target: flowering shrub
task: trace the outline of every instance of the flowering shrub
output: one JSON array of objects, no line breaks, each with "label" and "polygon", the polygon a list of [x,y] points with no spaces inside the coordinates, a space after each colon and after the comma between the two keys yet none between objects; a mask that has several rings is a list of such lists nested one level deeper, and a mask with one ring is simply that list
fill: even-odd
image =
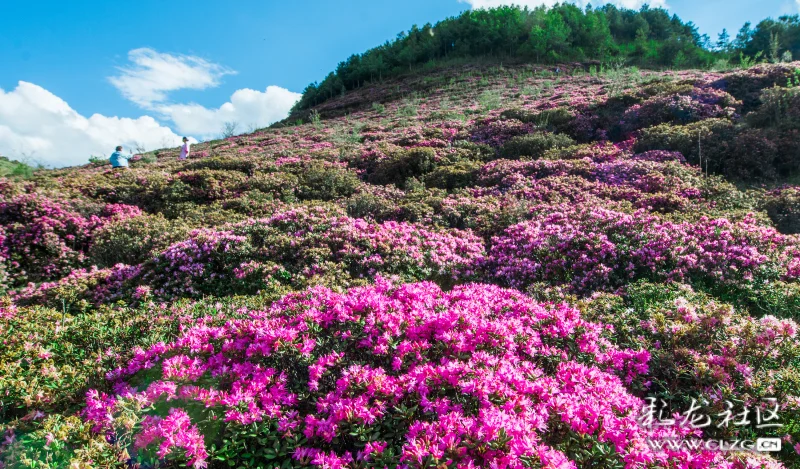
[{"label": "flowering shrub", "polygon": [[[153,446],[156,457],[179,458],[201,468],[224,441],[204,430],[216,417],[226,429],[256,424],[267,444],[255,454],[280,464],[290,459],[317,467],[339,467],[350,464],[378,465],[398,461],[410,467],[424,467],[450,461],[459,465],[524,467],[534,462],[545,466],[599,464],[621,464],[627,467],[681,461],[721,462],[721,454],[650,450],[644,440],[649,434],[635,423],[641,401],[626,392],[622,384],[649,370],[647,352],[619,349],[604,338],[605,327],[583,321],[577,311],[565,305],[540,305],[516,292],[478,285],[459,287],[446,294],[430,282],[394,287],[379,280],[377,285],[340,294],[319,288],[284,298],[266,311],[249,311],[249,319],[230,321],[219,327],[199,324],[186,330],[178,340],[139,351],[131,362],[111,374],[118,381],[115,396],[90,391],[84,415],[100,429],[122,437],[131,430],[122,423],[132,415],[142,415],[134,427],[133,448],[143,456]],[[137,376],[147,370],[158,371],[158,379],[136,386]],[[168,410],[158,416],[146,410],[155,404]],[[589,440],[598,451],[575,452]],[[199,409],[193,419],[185,409]]]},{"label": "flowering shrub", "polygon": [[478,143],[487,144],[493,147],[499,147],[512,138],[530,133],[535,128],[533,124],[528,124],[508,119],[510,120],[488,120],[475,127],[471,134],[471,140]]},{"label": "flowering shrub", "polygon": [[23,194],[6,200],[0,200],[0,258],[5,266],[7,278],[5,286],[18,286],[30,281],[40,281],[57,279],[67,274],[70,270],[85,265],[87,260],[86,253],[96,230],[109,223],[120,222],[141,215],[141,210],[133,206],[110,204],[102,208],[98,214],[87,217],[70,208],[65,204],[54,201],[37,194]]},{"label": "flowering shrub", "polygon": [[[618,296],[601,295],[587,301],[588,317],[600,323],[613,325],[617,344],[624,347],[643,347],[651,353],[649,373],[640,378],[640,385],[647,389],[648,395],[670,400],[681,409],[691,404],[691,399],[709,402],[713,413],[725,413],[725,400],[739,401],[755,407],[764,399],[776,399],[781,405],[781,418],[786,426],[768,436],[784,437],[789,430],[792,441],[800,439],[800,433],[795,430],[800,418],[800,375],[787,369],[787,364],[796,362],[800,356],[800,345],[796,339],[798,326],[794,321],[767,316],[756,319],[736,311],[733,306],[719,302],[684,285],[645,284],[628,287],[625,301]],[[717,438],[754,438],[767,435],[751,425],[710,428]],[[799,457],[793,448],[786,448],[782,455],[793,462]]]},{"label": "flowering shrub", "polygon": [[60,282],[27,289],[18,297],[20,301],[28,302],[59,298],[65,288],[84,299],[99,302],[144,295],[164,299],[183,296],[224,295],[232,293],[251,294],[275,288],[281,283],[300,288],[311,283],[325,282],[346,285],[377,274],[396,275],[405,280],[433,278],[449,281],[457,277],[472,275],[472,267],[483,255],[483,243],[468,232],[431,232],[406,223],[388,222],[376,224],[343,216],[320,209],[298,209],[277,214],[268,219],[254,220],[228,226],[223,230],[202,229],[193,231],[187,240],[176,243],[137,267],[119,265],[107,270],[76,272]]},{"label": "flowering shrub", "polygon": [[733,223],[723,219],[716,220],[702,219],[695,223],[678,223],[666,222],[640,211],[628,214],[602,209],[578,209],[566,207],[552,207],[535,219],[511,227],[502,235],[494,238],[487,259],[487,272],[515,288],[539,281],[566,283],[578,291],[614,288],[636,279],[647,278],[658,280],[691,280],[732,286],[767,280],[777,280],[793,274],[784,267],[782,254],[793,242],[771,229],[758,226],[751,220]]},{"label": "flowering shrub", "polygon": [[737,104],[734,98],[725,92],[710,88],[692,88],[691,92],[687,94],[658,95],[643,102],[630,107],[622,116],[622,127],[629,132],[643,128],[665,123],[684,124],[711,118],[732,118],[736,116],[734,108]]},{"label": "flowering shrub", "polygon": [[759,64],[746,70],[735,72],[720,78],[713,83],[714,86],[731,94],[738,100],[742,101],[744,110],[748,112],[755,110],[761,103],[761,94],[763,90],[777,86],[786,86],[790,78],[794,76],[797,68],[797,64],[781,64],[771,65]]}]

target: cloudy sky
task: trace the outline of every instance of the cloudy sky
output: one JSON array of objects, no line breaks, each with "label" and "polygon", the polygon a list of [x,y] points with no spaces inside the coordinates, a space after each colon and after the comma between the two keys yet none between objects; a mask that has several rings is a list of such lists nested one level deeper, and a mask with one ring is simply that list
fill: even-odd
[{"label": "cloudy sky", "polygon": [[[552,5],[556,0],[407,0],[401,3],[378,0],[350,0],[344,3],[321,0],[274,1],[240,0],[234,3],[198,0],[110,2],[104,0],[58,1],[3,0],[0,22],[0,154],[56,167],[85,163],[90,155],[109,155],[117,144],[152,149],[176,145],[183,134],[199,141],[218,136],[225,122],[237,122],[241,131],[268,125],[284,117],[307,83],[321,79],[346,57],[394,38],[400,30],[458,14],[461,10],[511,3],[527,5]],[[734,33],[745,22],[800,11],[800,0],[649,0],[650,5],[664,7],[699,26],[701,32],[715,36],[723,27]],[[615,4],[638,9],[643,0],[613,0]],[[590,0],[572,0],[584,7]]]}]

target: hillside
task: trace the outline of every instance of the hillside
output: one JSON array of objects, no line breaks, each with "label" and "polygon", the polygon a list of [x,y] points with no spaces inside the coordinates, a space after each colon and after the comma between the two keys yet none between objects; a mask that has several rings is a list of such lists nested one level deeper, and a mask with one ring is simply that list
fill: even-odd
[{"label": "hillside", "polygon": [[[800,160],[800,61],[725,71],[656,71],[566,63],[541,66],[476,62],[387,78],[332,98],[269,129],[194,146],[189,161],[178,161],[176,149],[146,154],[125,171],[102,164],[36,172],[28,179],[0,179],[0,331],[1,467],[437,467],[626,467],[725,468],[800,467],[800,345],[796,336],[800,305]],[[654,444],[663,441],[752,440],[763,437],[784,438],[781,452],[725,451]],[[655,425],[641,414],[647,398],[670,402],[669,412],[712,415],[715,425]],[[774,401],[780,403],[780,427],[757,428],[763,421]],[[716,425],[727,410],[740,421]]]}]

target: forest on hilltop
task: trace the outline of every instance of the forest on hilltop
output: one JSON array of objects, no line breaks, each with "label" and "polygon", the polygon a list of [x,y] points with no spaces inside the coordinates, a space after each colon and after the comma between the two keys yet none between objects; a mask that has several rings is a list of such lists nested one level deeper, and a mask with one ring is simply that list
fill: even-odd
[{"label": "forest on hilltop", "polygon": [[798,15],[762,20],[753,29],[750,23],[745,24],[734,38],[724,30],[714,42],[708,36],[700,34],[693,22],[685,22],[661,8],[643,7],[637,11],[608,4],[602,7],[581,9],[568,2],[549,8],[543,6],[532,9],[509,6],[465,11],[458,16],[420,27],[414,26],[407,32],[400,33],[396,39],[362,53],[352,55],[321,81],[307,86],[294,109],[302,111],[362,85],[412,71],[421,66],[430,67],[456,59],[492,58],[498,60],[534,62],[541,64],[580,61],[594,61],[599,66],[610,63],[666,68],[707,68],[720,61],[724,63],[763,58],[775,62],[800,58],[800,19]]}]

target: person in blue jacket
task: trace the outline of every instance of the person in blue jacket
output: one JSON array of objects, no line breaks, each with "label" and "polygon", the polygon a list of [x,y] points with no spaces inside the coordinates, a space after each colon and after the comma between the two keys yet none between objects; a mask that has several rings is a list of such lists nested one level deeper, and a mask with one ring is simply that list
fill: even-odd
[{"label": "person in blue jacket", "polygon": [[111,163],[113,168],[128,168],[128,161],[134,156],[131,154],[122,154],[123,146],[117,146],[115,152],[111,154],[109,159]]}]

